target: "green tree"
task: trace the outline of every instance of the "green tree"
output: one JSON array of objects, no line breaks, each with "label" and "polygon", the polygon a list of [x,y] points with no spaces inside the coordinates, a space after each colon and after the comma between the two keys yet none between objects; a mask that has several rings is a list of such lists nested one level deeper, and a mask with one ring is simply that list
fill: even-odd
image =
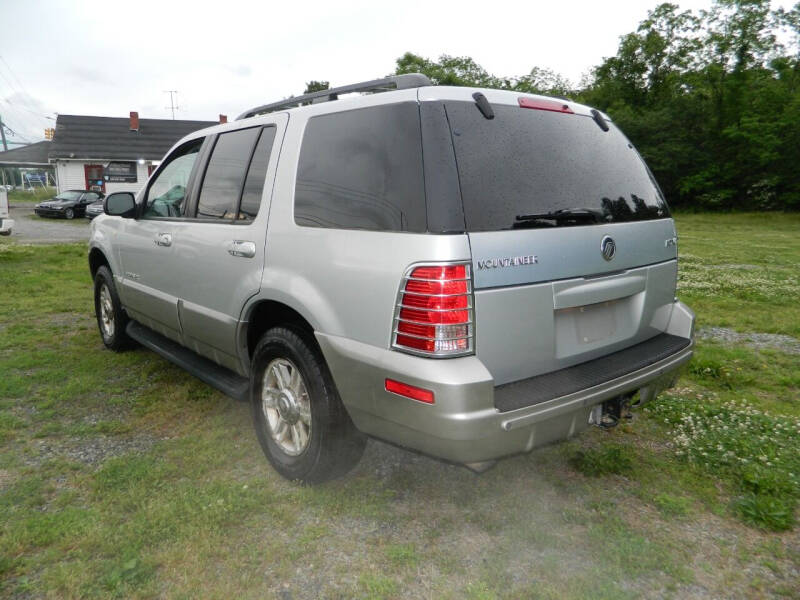
[{"label": "green tree", "polygon": [[330,88],[329,81],[316,80],[312,80],[306,83],[306,87],[304,93],[305,94],[326,90]]}]

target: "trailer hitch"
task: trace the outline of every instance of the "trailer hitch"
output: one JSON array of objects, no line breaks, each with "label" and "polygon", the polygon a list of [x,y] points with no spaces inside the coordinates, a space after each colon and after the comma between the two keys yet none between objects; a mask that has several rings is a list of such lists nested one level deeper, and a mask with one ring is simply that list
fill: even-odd
[{"label": "trailer hitch", "polygon": [[592,409],[589,416],[589,423],[603,428],[610,429],[615,427],[623,420],[628,420],[632,419],[632,414],[630,410],[632,394],[621,395],[605,401],[601,404],[595,405]]}]

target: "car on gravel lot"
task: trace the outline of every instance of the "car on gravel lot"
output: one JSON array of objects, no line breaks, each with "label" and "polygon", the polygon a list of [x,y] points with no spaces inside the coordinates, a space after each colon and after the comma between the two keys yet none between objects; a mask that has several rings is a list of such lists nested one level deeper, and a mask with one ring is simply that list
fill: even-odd
[{"label": "car on gravel lot", "polygon": [[72,219],[76,217],[84,216],[87,206],[99,200],[103,200],[104,194],[101,192],[86,190],[68,190],[58,194],[53,198],[35,205],[34,210],[36,215],[43,217],[62,217],[68,219]]},{"label": "car on gravel lot", "polygon": [[104,213],[103,207],[104,203],[102,199],[100,199],[89,205],[85,207],[85,217],[90,220],[91,220]]},{"label": "car on gravel lot", "polygon": [[14,220],[10,219],[9,212],[9,208],[6,189],[4,187],[0,187],[0,235],[7,236],[11,235],[14,224]]},{"label": "car on gravel lot", "polygon": [[175,144],[139,194],[115,193],[105,198],[105,214],[92,222],[89,253],[97,319],[104,345],[116,351],[136,340],[232,397],[250,401],[260,447],[277,471],[289,479],[315,483],[343,474],[360,459],[367,435],[482,471],[500,458],[570,437],[592,425],[614,426],[633,403],[646,402],[671,383],[693,352],[694,314],[676,298],[677,234],[667,204],[643,159],[607,115],[572,101],[500,90],[432,86],[425,76],[411,74],[318,92],[254,108],[233,122],[195,132]]}]

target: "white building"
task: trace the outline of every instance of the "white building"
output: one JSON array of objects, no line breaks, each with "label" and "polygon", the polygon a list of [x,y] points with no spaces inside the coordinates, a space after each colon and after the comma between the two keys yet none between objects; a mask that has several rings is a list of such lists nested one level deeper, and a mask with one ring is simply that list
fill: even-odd
[{"label": "white building", "polygon": [[[138,191],[172,145],[184,136],[194,131],[216,124],[212,121],[200,121],[157,119],[140,119],[137,112],[131,112],[129,118],[120,118],[74,115],[58,115],[53,140],[48,153],[49,162],[54,166],[59,193],[65,190],[86,189],[101,191],[106,194],[118,191]],[[224,115],[220,115],[220,123],[227,120]]]}]

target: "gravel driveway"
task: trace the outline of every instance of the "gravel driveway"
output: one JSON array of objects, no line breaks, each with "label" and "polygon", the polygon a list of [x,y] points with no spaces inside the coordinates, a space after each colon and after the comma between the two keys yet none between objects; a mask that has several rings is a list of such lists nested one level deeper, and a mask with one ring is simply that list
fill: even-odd
[{"label": "gravel driveway", "polygon": [[10,208],[10,218],[15,221],[11,236],[2,238],[24,243],[56,243],[88,241],[89,237],[89,221],[83,217],[78,217],[72,220],[49,218],[42,218],[35,215],[33,206],[27,207],[17,205]]}]

